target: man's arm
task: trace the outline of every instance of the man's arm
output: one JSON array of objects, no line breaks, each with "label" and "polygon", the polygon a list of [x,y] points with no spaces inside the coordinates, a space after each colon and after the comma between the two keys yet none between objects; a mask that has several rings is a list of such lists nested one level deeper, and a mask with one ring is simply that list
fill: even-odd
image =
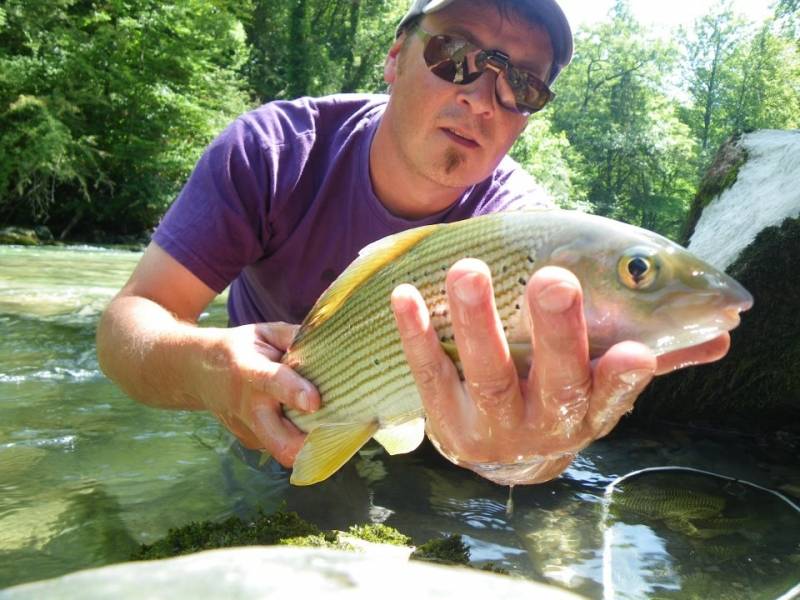
[{"label": "man's arm", "polygon": [[391,299],[405,353],[425,406],[428,435],[443,455],[452,461],[499,483],[539,483],[554,478],[567,468],[577,452],[613,429],[654,375],[720,358],[728,351],[729,339],[727,333],[707,343],[656,358],[646,346],[632,342],[618,343],[596,361],[590,361],[580,282],[569,272],[552,266],[537,271],[526,286],[526,297],[532,317],[533,362],[527,376],[521,379],[511,358],[495,305],[490,274],[486,265],[470,258],[456,263],[448,274],[446,285],[454,333],[466,381],[462,381],[440,344],[421,295],[413,286],[398,286]]},{"label": "man's arm", "polygon": [[265,449],[284,465],[291,465],[305,436],[283,416],[281,404],[301,410],[315,410],[319,405],[319,395],[315,387],[278,361],[294,335],[296,326],[282,323],[257,324],[234,328],[199,328],[196,319],[217,294],[155,243],[151,243],[128,282],[111,302],[101,318],[97,333],[97,351],[101,369],[134,399],[152,406],[172,409],[209,410],[248,447]]}]

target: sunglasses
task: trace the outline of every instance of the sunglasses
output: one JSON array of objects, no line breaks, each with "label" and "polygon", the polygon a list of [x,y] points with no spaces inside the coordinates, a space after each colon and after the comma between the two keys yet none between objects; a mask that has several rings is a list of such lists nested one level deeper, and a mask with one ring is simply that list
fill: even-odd
[{"label": "sunglasses", "polygon": [[542,109],[555,95],[542,80],[529,71],[513,66],[506,54],[498,50],[484,50],[464,39],[457,36],[444,34],[433,34],[417,26],[415,31],[425,44],[423,55],[425,61],[431,72],[441,79],[457,85],[466,85],[472,83],[488,69],[496,71],[496,95],[500,105],[511,111],[527,116]]}]

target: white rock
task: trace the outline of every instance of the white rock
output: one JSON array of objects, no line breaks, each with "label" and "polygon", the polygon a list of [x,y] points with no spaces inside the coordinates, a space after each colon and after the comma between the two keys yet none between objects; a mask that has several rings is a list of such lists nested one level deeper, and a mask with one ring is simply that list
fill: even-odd
[{"label": "white rock", "polygon": [[688,247],[691,251],[717,268],[726,269],[764,228],[781,224],[787,218],[797,218],[800,214],[800,131],[761,130],[743,136],[739,142],[747,151],[748,159],[739,171],[736,183],[717,197],[706,207],[697,223]]},{"label": "white rock", "polygon": [[75,600],[142,598],[154,600],[245,598],[251,600],[267,598],[364,599],[372,600],[434,598],[438,600],[480,598],[493,600],[531,598],[546,600],[575,600],[580,597],[568,592],[521,579],[465,568],[441,566],[405,560],[398,555],[380,553],[376,555],[316,548],[286,547],[245,547],[211,551],[159,561],[127,563],[79,572],[54,579],[22,585],[0,591],[0,600],[30,600],[48,598]]}]

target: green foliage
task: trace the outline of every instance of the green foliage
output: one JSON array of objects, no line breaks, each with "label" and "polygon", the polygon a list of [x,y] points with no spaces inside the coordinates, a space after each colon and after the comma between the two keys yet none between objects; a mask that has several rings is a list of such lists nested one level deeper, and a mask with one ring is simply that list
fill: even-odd
[{"label": "green foliage", "polygon": [[674,49],[659,40],[651,39],[631,15],[626,2],[619,1],[613,10],[609,21],[576,34],[576,56],[557,84],[558,97],[554,106],[553,124],[555,130],[567,136],[572,149],[580,155],[581,176],[586,183],[587,200],[595,212],[672,235],[677,232],[693,188],[691,162],[694,146],[687,127],[679,119],[674,101],[667,95],[669,76],[677,66],[674,57]]},{"label": "green foliage", "polygon": [[63,234],[77,225],[79,230],[98,227],[120,232],[145,230],[154,224],[172,200],[205,145],[228,120],[247,106],[236,71],[242,63],[246,51],[240,25],[223,3],[188,0],[173,4],[144,0],[100,0],[93,2],[77,0],[9,0],[4,7],[6,23],[0,34],[0,117],[4,125],[0,139],[3,155],[0,170],[0,201],[3,220],[14,222],[45,222]]},{"label": "green foliage", "polygon": [[581,177],[581,156],[571,148],[569,141],[565,132],[554,133],[551,122],[546,116],[548,112],[532,118],[524,131],[512,148],[510,154],[524,168],[548,191],[560,207],[587,210],[591,207],[585,202],[585,183]]},{"label": "green foliage", "polygon": [[[408,0],[6,0],[0,7],[0,225],[47,226],[60,238],[102,239],[103,235],[140,234],[152,228],[177,194],[206,144],[234,117],[256,103],[308,94],[383,90],[383,61]],[[657,38],[633,18],[626,0],[617,0],[606,22],[576,32],[576,56],[554,87],[558,97],[546,111],[533,117],[511,154],[548,189],[559,204],[618,218],[676,237],[709,160],[718,146],[732,135],[757,128],[800,128],[800,7],[797,0],[777,0],[774,18],[756,26],[734,15],[731,0],[722,0],[690,30],[675,35],[672,44]]]},{"label": "green foliage", "polygon": [[772,22],[768,21],[757,29],[733,13],[730,0],[718,4],[715,11],[698,20],[691,34],[684,32],[683,37],[687,50],[689,90],[692,103],[684,110],[684,118],[702,149],[698,164],[701,169],[705,167],[720,145],[732,135],[760,128],[792,128],[800,126],[800,65],[797,48],[790,39],[775,31]]},{"label": "green foliage", "polygon": [[377,92],[384,88],[382,76],[383,57],[394,38],[394,29],[407,8],[406,0],[286,0],[280,3],[273,0],[252,0],[252,12],[244,22],[251,51],[244,69],[250,88],[261,102],[282,98],[356,91]]}]

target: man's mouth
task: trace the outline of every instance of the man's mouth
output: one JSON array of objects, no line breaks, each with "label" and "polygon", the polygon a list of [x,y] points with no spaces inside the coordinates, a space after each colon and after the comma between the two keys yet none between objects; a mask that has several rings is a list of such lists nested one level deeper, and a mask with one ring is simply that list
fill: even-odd
[{"label": "man's mouth", "polygon": [[481,146],[477,141],[468,134],[462,131],[449,127],[443,127],[442,130],[447,134],[450,139],[463,146],[470,148],[477,148]]}]

